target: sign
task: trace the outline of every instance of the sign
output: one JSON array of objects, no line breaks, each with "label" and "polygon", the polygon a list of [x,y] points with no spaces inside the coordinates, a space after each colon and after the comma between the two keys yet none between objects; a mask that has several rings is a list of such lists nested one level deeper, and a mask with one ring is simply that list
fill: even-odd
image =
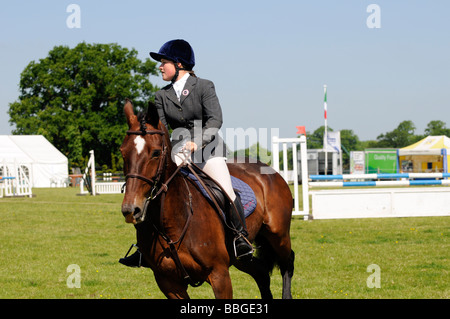
[{"label": "sign", "polygon": [[365,155],[364,151],[351,151],[350,154],[350,174],[364,174],[365,166]]},{"label": "sign", "polygon": [[365,173],[369,174],[374,173],[397,173],[397,149],[365,149]]}]

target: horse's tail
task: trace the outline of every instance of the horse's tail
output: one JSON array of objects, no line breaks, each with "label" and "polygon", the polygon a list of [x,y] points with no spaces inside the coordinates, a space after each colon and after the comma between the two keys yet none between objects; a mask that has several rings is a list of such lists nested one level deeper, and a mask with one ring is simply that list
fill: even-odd
[{"label": "horse's tail", "polygon": [[280,263],[278,259],[278,255],[272,246],[267,239],[259,233],[255,239],[256,252],[255,255],[269,272],[271,275],[274,268],[279,268],[283,272],[287,270],[293,275],[294,266],[295,254],[293,250],[291,250],[288,262]]},{"label": "horse's tail", "polygon": [[271,274],[276,265],[277,268],[278,266],[276,255],[277,257],[277,255],[267,239],[263,236],[259,234],[258,234],[255,240],[256,251],[255,256],[256,257],[262,262],[267,270],[268,270]]}]

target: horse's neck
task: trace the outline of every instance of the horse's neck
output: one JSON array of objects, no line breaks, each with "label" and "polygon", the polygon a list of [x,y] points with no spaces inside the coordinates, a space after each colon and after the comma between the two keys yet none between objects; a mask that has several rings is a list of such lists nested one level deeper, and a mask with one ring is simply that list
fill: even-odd
[{"label": "horse's neck", "polygon": [[166,165],[164,174],[163,178],[164,178],[163,182],[165,183],[170,179],[177,169],[178,168],[175,162],[172,160],[171,155],[171,151],[169,148],[166,160]]},{"label": "horse's neck", "polygon": [[177,168],[177,167],[176,163],[172,160],[172,147],[170,139],[169,134],[165,126],[160,122],[159,128],[167,133],[164,136],[164,142],[166,146],[166,149],[167,153],[165,154],[166,158],[165,180],[167,180],[174,173]]}]

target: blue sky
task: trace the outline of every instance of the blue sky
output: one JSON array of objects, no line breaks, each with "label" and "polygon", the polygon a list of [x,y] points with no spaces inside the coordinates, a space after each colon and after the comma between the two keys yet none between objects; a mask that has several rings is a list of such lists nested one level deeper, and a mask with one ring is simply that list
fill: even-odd
[{"label": "blue sky", "polygon": [[[403,120],[412,120],[417,127],[416,134],[421,134],[430,120],[443,120],[450,128],[450,104],[447,96],[450,86],[450,2],[446,0],[384,0],[246,1],[163,1],[43,0],[39,1],[0,1],[0,134],[11,134],[7,111],[9,103],[17,100],[20,74],[29,62],[43,58],[56,45],[74,46],[83,41],[91,43],[115,43],[138,50],[140,59],[148,58],[148,51],[157,51],[164,42],[179,37],[190,42],[195,51],[197,64],[195,68],[197,76],[213,80],[223,109],[224,120],[223,129],[278,128],[280,137],[296,137],[296,126],[303,125],[311,132],[323,124],[323,84],[328,85],[328,125],[335,130],[352,129],[362,140],[375,139],[379,134],[391,131]],[[66,12],[67,6],[73,3],[80,6],[81,28],[67,28],[66,20],[70,14]],[[366,21],[370,14],[366,8],[371,4],[377,4],[380,9],[381,28],[368,28]],[[159,77],[152,77],[151,81],[161,86],[165,84]]]}]

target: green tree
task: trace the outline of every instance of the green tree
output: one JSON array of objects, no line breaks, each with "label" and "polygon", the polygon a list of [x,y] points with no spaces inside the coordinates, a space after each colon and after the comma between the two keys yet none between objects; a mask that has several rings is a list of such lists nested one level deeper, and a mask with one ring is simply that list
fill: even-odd
[{"label": "green tree", "polygon": [[400,123],[393,131],[382,134],[377,137],[377,147],[382,147],[399,148],[407,146],[414,143],[420,139],[420,136],[414,135],[416,127],[412,121],[407,120]]},{"label": "green tree", "polygon": [[44,59],[30,62],[23,71],[20,78],[20,93],[18,101],[9,104],[10,123],[16,125],[13,134],[42,134],[57,148],[69,158],[70,166],[79,166],[84,164],[84,160],[90,149],[94,150],[98,164],[111,166],[114,157],[119,158],[119,149],[127,128],[126,122],[122,109],[125,98],[130,98],[138,109],[143,109],[149,99],[154,98],[154,92],[158,89],[149,82],[149,74],[158,75],[156,64],[149,59],[142,61],[138,59],[136,50],[124,48],[116,44],[89,44],[82,42],[72,49],[66,46],[55,46]]},{"label": "green tree", "polygon": [[359,138],[353,131],[353,130],[348,129],[344,129],[340,131],[341,142],[342,146],[346,148],[349,151],[362,150],[361,148],[361,144]]},{"label": "green tree", "polygon": [[249,157],[270,165],[271,161],[271,152],[264,148],[260,146],[259,142],[255,144],[254,144],[248,148],[235,151],[233,155],[235,158],[242,157]]},{"label": "green tree", "polygon": [[450,137],[450,129],[446,127],[446,123],[442,121],[439,120],[429,121],[425,130],[425,136],[430,136],[428,135],[436,136],[445,135],[449,137]]}]

